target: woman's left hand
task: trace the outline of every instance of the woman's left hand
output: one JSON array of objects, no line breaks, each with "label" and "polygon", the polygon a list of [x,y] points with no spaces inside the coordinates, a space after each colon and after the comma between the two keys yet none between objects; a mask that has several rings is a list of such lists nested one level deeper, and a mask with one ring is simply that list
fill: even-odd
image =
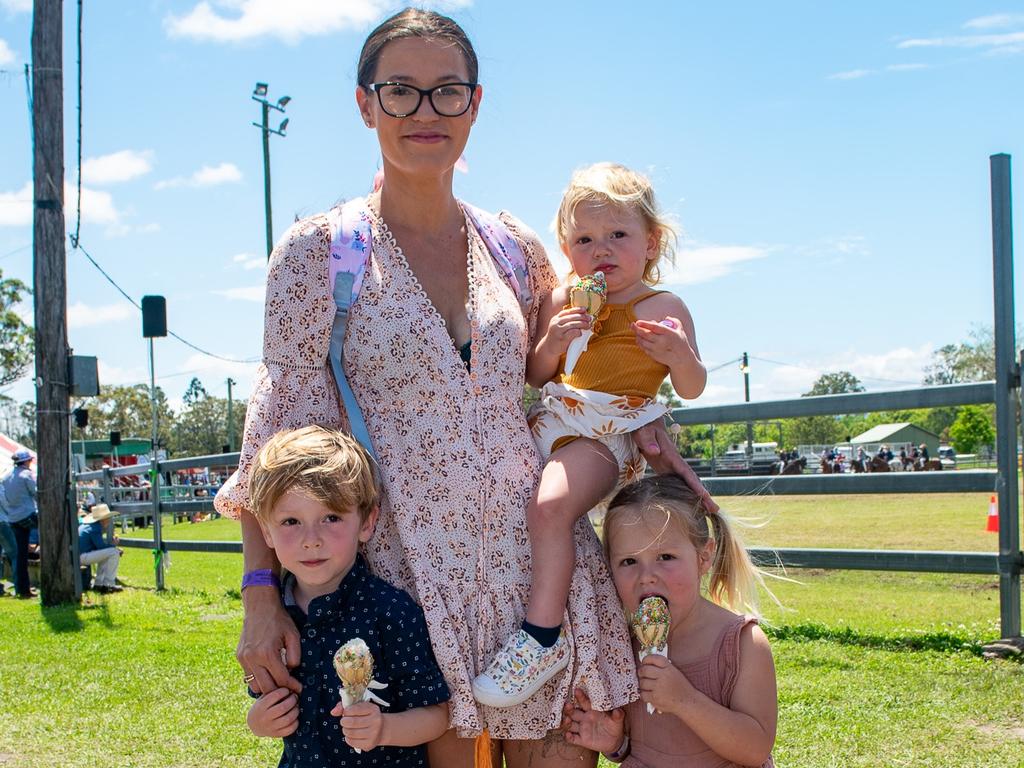
[{"label": "woman's left hand", "polygon": [[663,423],[659,420],[646,425],[633,432],[633,438],[644,457],[653,469],[660,474],[677,474],[686,482],[687,486],[703,500],[705,508],[710,512],[717,512],[720,508],[692,468],[680,455],[674,442],[669,435]]}]

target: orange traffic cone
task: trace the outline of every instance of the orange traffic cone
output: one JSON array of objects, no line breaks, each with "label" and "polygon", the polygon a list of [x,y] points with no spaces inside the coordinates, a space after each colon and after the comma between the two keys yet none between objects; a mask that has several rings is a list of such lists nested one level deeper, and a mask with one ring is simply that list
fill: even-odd
[{"label": "orange traffic cone", "polygon": [[987,532],[999,532],[999,520],[997,502],[997,497],[993,494],[990,498],[986,529]]}]

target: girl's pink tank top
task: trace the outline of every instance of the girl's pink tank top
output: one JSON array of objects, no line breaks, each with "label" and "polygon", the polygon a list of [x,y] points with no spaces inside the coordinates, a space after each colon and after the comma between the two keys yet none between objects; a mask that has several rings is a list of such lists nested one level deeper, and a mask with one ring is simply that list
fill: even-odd
[{"label": "girl's pink tank top", "polygon": [[[631,755],[623,762],[623,768],[666,768],[678,766],[689,768],[733,768],[735,764],[717,755],[684,723],[674,716],[665,714],[648,714],[645,704],[640,700],[629,704],[627,715],[630,728]],[[739,671],[739,659],[740,635],[745,625],[758,622],[755,617],[737,615],[734,621],[723,629],[711,651],[705,658],[682,665],[676,665],[696,689],[723,706],[729,706]],[[760,768],[774,768],[773,760],[769,758]]]}]

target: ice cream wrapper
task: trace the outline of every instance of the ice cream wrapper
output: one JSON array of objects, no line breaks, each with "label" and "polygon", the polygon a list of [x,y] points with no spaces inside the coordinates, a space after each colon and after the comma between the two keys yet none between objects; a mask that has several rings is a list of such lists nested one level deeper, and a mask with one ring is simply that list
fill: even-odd
[{"label": "ice cream wrapper", "polygon": [[[593,321],[599,314],[604,306],[607,296],[607,285],[603,273],[599,271],[591,275],[586,275],[576,278],[569,290],[569,298],[571,306],[583,308]],[[594,331],[589,329],[582,332],[580,336],[572,340],[567,348],[564,369],[567,375],[571,374],[582,353],[587,349],[589,341]]]},{"label": "ice cream wrapper", "polygon": [[[667,645],[670,626],[671,622],[669,609],[665,600],[657,596],[652,596],[644,599],[633,614],[630,622],[632,630],[640,646],[639,653],[640,661],[652,654],[668,657]],[[646,708],[651,715],[655,712],[654,707],[648,703]]]},{"label": "ice cream wrapper", "polygon": [[[341,682],[340,693],[343,706],[348,707],[360,701],[373,701],[382,706],[390,706],[387,702],[378,697],[373,691],[385,688],[388,686],[373,680],[374,659],[364,639],[354,638],[341,647],[334,655],[334,668]],[[357,753],[361,752],[359,748],[354,748]]]}]

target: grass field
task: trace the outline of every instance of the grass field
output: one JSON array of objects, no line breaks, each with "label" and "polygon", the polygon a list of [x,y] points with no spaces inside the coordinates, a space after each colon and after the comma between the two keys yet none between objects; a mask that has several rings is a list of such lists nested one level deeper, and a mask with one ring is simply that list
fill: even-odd
[{"label": "grass field", "polygon": [[[173,553],[165,593],[154,592],[152,558],[147,550],[131,549],[122,560],[121,577],[131,588],[112,596],[87,595],[83,606],[40,610],[38,603],[5,599],[0,604],[4,652],[0,654],[0,764],[1,768],[81,767],[198,768],[202,766],[273,766],[280,754],[277,744],[248,736],[243,721],[248,702],[232,652],[242,619],[238,590],[242,561],[239,555]],[[772,583],[783,609],[764,601],[780,680],[780,726],[775,755],[779,768],[846,766],[1024,767],[1024,664],[981,659],[979,644],[998,637],[999,600],[995,577],[826,571],[790,571],[793,581]],[[763,519],[764,526],[747,532],[748,543],[758,545],[995,551],[997,536],[984,531],[987,494],[885,497],[745,497],[725,500],[733,513]],[[171,525],[164,526],[167,538],[238,539],[238,526],[227,520]]]}]

